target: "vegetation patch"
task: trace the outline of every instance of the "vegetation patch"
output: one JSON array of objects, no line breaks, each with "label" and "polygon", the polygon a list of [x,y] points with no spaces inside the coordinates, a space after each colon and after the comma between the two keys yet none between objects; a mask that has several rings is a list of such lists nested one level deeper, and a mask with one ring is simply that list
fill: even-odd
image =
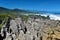
[{"label": "vegetation patch", "polygon": [[12,14],[0,14],[0,31],[2,27],[7,20],[7,17],[10,17],[11,19],[15,19],[16,16]]},{"label": "vegetation patch", "polygon": [[23,18],[24,21],[27,22],[28,16],[24,15]]}]

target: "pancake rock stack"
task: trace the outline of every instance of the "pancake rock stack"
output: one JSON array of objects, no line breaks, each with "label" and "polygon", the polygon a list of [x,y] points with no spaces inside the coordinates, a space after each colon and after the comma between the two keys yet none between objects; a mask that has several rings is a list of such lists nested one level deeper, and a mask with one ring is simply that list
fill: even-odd
[{"label": "pancake rock stack", "polygon": [[60,21],[59,20],[55,20],[45,19],[42,18],[37,16],[32,16],[34,17],[28,17],[26,22],[24,21],[22,17],[17,17],[14,19],[8,18],[7,22],[5,22],[1,29],[1,31],[0,35],[1,35],[3,40],[60,40]]}]

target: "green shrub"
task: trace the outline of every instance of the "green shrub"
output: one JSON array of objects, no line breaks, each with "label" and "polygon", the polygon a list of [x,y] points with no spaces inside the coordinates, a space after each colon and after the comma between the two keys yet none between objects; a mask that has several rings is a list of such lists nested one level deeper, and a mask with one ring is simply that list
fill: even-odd
[{"label": "green shrub", "polygon": [[28,16],[24,15],[23,18],[24,21],[27,22]]}]

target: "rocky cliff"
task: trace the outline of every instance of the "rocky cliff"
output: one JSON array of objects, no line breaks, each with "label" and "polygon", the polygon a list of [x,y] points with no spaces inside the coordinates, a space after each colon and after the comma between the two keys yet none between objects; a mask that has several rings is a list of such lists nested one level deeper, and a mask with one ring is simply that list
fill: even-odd
[{"label": "rocky cliff", "polygon": [[[48,17],[48,19],[44,17],[39,16],[35,15],[37,16],[28,16],[27,18],[22,16],[17,17],[13,19],[9,17],[7,19],[3,24],[0,30],[0,40],[60,40],[60,21],[58,20],[50,20]],[[24,18],[25,18],[25,19],[24,20]]]}]

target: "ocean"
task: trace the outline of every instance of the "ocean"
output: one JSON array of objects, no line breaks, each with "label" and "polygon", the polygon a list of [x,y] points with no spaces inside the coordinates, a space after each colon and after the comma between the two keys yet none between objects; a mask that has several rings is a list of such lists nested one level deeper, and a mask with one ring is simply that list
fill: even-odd
[{"label": "ocean", "polygon": [[48,16],[49,14],[50,19],[55,20],[60,20],[60,13],[44,13],[40,15],[44,16]]}]

